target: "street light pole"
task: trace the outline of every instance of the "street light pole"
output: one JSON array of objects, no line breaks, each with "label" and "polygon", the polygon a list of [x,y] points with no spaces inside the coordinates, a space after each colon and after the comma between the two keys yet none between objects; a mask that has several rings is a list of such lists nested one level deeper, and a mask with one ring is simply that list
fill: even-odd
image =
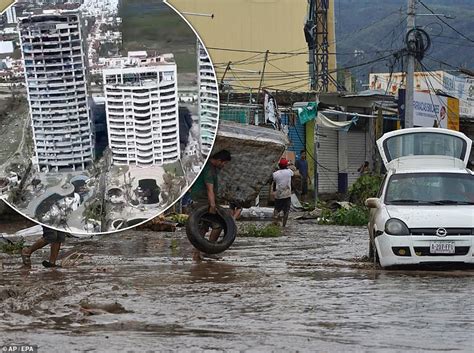
[{"label": "street light pole", "polygon": [[[414,126],[414,112],[413,108],[414,94],[414,80],[415,62],[415,58],[414,53],[410,50],[412,37],[410,36],[407,44],[408,48],[407,69],[406,87],[405,106],[405,128],[410,128]],[[407,32],[415,28],[415,14],[416,10],[415,3],[416,0],[408,0],[407,19]]]}]

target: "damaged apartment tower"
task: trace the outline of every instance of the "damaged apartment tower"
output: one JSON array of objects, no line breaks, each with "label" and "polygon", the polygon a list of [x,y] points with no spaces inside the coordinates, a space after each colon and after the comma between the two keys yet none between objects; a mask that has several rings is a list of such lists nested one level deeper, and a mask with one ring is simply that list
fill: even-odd
[{"label": "damaged apartment tower", "polygon": [[78,11],[46,11],[42,14],[34,15],[19,19],[19,27],[22,53],[23,57],[35,151],[34,164],[39,171],[57,171],[61,169],[74,170],[83,169],[93,161],[93,137],[87,97],[84,46],[81,30],[81,21]]},{"label": "damaged apartment tower", "polygon": [[180,159],[179,121],[177,91],[177,74],[176,65],[172,54],[150,57],[144,51],[128,52],[128,57],[119,59],[113,66],[103,70],[104,89],[106,101],[106,108],[109,144],[112,153],[113,165],[132,165],[142,167],[172,163]]},{"label": "damaged apartment tower", "polygon": [[213,145],[219,118],[219,103],[217,83],[212,64],[203,45],[198,41],[197,47],[198,61],[199,110],[201,141],[201,151],[203,155],[207,157]]}]

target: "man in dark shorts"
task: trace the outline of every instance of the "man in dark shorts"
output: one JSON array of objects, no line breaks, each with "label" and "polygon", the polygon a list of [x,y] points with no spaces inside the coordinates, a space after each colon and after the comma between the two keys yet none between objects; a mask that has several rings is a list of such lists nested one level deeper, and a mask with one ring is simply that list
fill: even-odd
[{"label": "man in dark shorts", "polygon": [[[231,155],[229,151],[225,150],[221,150],[210,157],[199,176],[191,188],[191,198],[193,202],[190,207],[191,212],[196,209],[204,205],[208,206],[210,215],[217,213],[217,205],[216,201],[218,190],[218,173],[231,159]],[[203,222],[203,227],[200,232],[204,236],[211,227],[212,229],[209,239],[211,241],[215,241],[218,239],[222,229],[218,222],[212,222]]]},{"label": "man in dark shorts", "polygon": [[306,159],[306,151],[301,149],[300,154],[300,158],[296,161],[295,166],[296,168],[299,172],[301,176],[301,198],[304,203],[306,200],[306,196],[308,193],[308,183],[311,184],[311,180],[309,176],[308,169],[308,163]]},{"label": "man in dark shorts", "polygon": [[274,188],[275,196],[275,203],[273,217],[275,223],[278,223],[279,215],[283,211],[283,215],[282,226],[285,227],[287,222],[288,217],[291,204],[291,178],[294,173],[288,167],[288,161],[282,157],[279,162],[279,170],[273,173]]},{"label": "man in dark shorts", "polygon": [[45,260],[42,263],[44,267],[60,267],[56,263],[59,253],[61,245],[65,241],[66,233],[59,231],[54,230],[50,228],[43,226],[43,234],[42,238],[36,241],[31,247],[23,248],[21,254],[22,259],[23,263],[26,267],[31,267],[31,255],[36,251],[44,247],[49,244],[51,249],[49,261]]}]

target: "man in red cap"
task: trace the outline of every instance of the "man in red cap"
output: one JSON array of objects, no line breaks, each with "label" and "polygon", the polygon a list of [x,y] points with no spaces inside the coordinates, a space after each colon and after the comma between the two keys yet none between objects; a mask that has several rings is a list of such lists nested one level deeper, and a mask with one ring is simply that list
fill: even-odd
[{"label": "man in red cap", "polygon": [[289,212],[291,204],[291,178],[294,172],[287,168],[288,166],[288,160],[283,158],[278,162],[279,170],[273,173],[274,187],[273,187],[275,194],[275,206],[273,216],[275,222],[278,223],[279,214],[283,211],[283,215],[282,226],[285,227],[287,222]]}]

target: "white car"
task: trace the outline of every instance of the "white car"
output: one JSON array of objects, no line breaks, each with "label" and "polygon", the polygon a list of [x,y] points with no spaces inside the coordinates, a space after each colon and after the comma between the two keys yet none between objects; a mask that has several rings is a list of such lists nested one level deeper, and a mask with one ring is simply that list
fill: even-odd
[{"label": "white car", "polygon": [[440,128],[411,128],[391,132],[383,135],[376,143],[387,171],[377,197],[366,199],[366,205],[371,209],[368,227],[370,237],[370,254],[384,267],[403,265],[438,263],[457,263],[474,264],[474,173],[467,168],[472,141],[462,133]]}]

